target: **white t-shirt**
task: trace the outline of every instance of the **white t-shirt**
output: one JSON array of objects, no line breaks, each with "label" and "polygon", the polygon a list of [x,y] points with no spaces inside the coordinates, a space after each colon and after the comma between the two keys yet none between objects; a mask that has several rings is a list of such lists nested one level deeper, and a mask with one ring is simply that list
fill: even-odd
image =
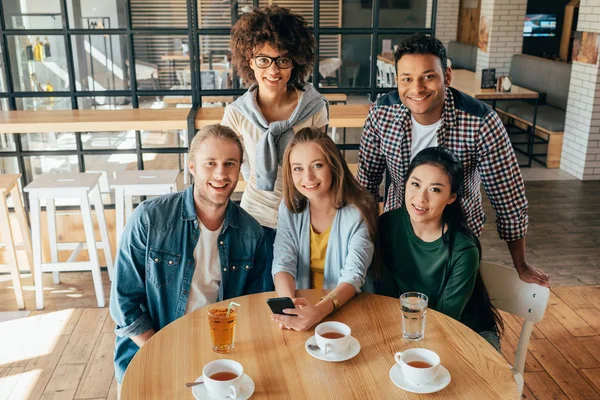
[{"label": "white t-shirt", "polygon": [[[277,226],[277,211],[283,195],[283,190],[282,167],[278,166],[278,173],[273,192],[263,191],[257,189],[255,175],[256,146],[262,134],[261,130],[248,120],[237,110],[232,107],[226,107],[221,124],[229,127],[239,135],[244,147],[244,158],[250,170],[249,178],[242,167],[244,177],[247,181],[247,185],[241,200],[241,207],[254,217],[261,225],[275,229]],[[294,134],[304,127],[322,127],[328,124],[328,118],[325,104],[322,109],[300,124],[293,126]],[[298,90],[297,91],[299,100],[303,92]]]},{"label": "white t-shirt", "polygon": [[443,121],[441,119],[430,125],[422,125],[417,122],[411,114],[412,126],[412,142],[410,159],[412,160],[420,151],[426,148],[438,146],[437,137],[437,131]]},{"label": "white t-shirt", "polygon": [[190,286],[188,299],[186,307],[186,314],[191,312],[200,307],[216,302],[218,295],[221,278],[221,270],[219,252],[217,244],[218,238],[222,228],[222,224],[216,231],[210,231],[199,220],[200,236],[197,244],[194,250],[195,268]]}]

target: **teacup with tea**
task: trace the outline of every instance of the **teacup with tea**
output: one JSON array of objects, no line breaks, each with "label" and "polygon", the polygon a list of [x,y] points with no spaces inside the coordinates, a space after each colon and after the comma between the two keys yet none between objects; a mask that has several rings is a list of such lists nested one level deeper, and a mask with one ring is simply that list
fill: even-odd
[{"label": "teacup with tea", "polygon": [[340,322],[325,322],[318,325],[315,330],[315,339],[317,344],[325,355],[332,353],[335,354],[340,354],[346,351],[351,342],[351,330],[349,326]]},{"label": "teacup with tea", "polygon": [[397,363],[400,365],[402,373],[407,381],[417,384],[428,384],[435,380],[440,371],[440,357],[434,352],[430,350],[422,348],[413,348],[402,352],[397,352],[394,357]]},{"label": "teacup with tea", "polygon": [[236,399],[240,394],[240,389],[244,376],[243,366],[239,363],[232,360],[223,359],[210,362],[203,367],[203,379],[206,389],[213,397],[230,398]]}]

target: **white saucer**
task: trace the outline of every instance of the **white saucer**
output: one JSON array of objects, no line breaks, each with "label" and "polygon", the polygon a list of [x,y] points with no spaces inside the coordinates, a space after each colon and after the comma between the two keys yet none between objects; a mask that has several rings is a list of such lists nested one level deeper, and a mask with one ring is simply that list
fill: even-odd
[{"label": "white saucer", "polygon": [[312,356],[316,358],[324,361],[333,362],[340,362],[348,360],[356,356],[360,351],[361,347],[359,341],[355,338],[351,336],[350,339],[350,343],[347,349],[344,353],[338,354],[329,354],[327,355],[323,354],[321,350],[312,350],[308,348],[308,344],[316,344],[315,336],[311,336],[305,343],[305,348],[308,353]]},{"label": "white saucer", "polygon": [[[246,374],[244,374],[240,391],[239,396],[234,399],[237,400],[246,400],[251,397],[255,390],[255,386],[254,382],[251,377]],[[219,399],[208,393],[204,385],[199,385],[192,388],[192,393],[195,399],[200,400]],[[197,381],[202,380],[204,376],[201,376],[195,380]]]},{"label": "white saucer", "polygon": [[437,392],[447,387],[451,380],[450,372],[445,367],[441,365],[439,374],[434,381],[428,384],[417,384],[405,380],[400,365],[396,363],[390,370],[390,378],[394,384],[404,390],[414,393],[425,394]]}]

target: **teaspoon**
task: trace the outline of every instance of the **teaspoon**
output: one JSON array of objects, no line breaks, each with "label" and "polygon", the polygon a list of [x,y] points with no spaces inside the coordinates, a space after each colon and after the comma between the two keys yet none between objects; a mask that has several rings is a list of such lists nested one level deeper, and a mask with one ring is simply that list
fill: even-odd
[{"label": "teaspoon", "polygon": [[199,385],[205,383],[202,381],[199,381],[195,382],[189,382],[184,384],[185,387],[187,388]]}]

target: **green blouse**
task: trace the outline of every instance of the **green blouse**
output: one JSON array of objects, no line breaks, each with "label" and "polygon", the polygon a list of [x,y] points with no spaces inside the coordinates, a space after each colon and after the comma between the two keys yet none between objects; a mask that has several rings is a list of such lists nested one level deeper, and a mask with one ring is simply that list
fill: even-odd
[{"label": "green blouse", "polygon": [[444,239],[448,240],[448,233],[433,242],[425,242],[416,236],[411,225],[409,215],[405,209],[401,208],[386,213],[381,216],[379,222],[380,253],[382,260],[382,274],[376,289],[378,293],[398,298],[403,292],[414,291],[426,294],[429,299],[429,307],[462,322],[477,332],[496,328],[492,318],[490,322],[489,314],[477,309],[479,294],[473,294],[479,270],[480,257],[477,245],[469,237],[457,232],[454,240],[451,263],[448,263],[449,251]]}]

